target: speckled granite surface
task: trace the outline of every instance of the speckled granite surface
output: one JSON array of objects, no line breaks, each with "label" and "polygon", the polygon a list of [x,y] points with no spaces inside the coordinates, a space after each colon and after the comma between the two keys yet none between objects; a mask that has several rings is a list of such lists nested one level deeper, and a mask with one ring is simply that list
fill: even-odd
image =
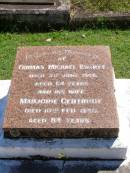
[{"label": "speckled granite surface", "polygon": [[63,137],[76,138],[80,137],[85,138],[92,137],[99,138],[97,137],[105,138],[118,137],[119,127],[117,109],[114,88],[114,80],[110,48],[107,46],[42,46],[40,47],[31,47],[19,48],[17,53],[16,62],[14,68],[10,91],[8,98],[8,102],[5,114],[3,127],[5,136],[12,137],[32,137],[36,138],[53,137],[58,137],[65,138]]}]

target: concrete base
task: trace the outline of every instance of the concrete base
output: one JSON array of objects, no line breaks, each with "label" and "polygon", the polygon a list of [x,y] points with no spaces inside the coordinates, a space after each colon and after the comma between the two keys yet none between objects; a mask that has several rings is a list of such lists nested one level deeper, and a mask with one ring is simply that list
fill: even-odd
[{"label": "concrete base", "polygon": [[1,134],[0,141],[0,158],[47,158],[70,159],[91,159],[89,158],[98,159],[125,159],[130,157],[129,151],[130,145],[130,141],[128,137],[130,133],[130,128],[129,124],[130,116],[130,80],[115,80],[116,94],[120,124],[120,130],[118,138],[106,139],[96,139],[92,138],[88,139],[87,138],[79,139],[44,139],[40,140],[32,139],[5,139],[3,136],[2,125],[3,119],[3,115],[5,108],[7,100],[7,95],[10,84],[10,81],[0,81],[0,130]]},{"label": "concrete base", "polygon": [[[2,127],[3,113],[5,109],[7,98],[7,93],[10,85],[10,81],[0,81],[0,130],[1,134],[0,141],[0,158],[8,158],[0,161],[0,173],[37,173],[35,172],[42,173],[44,172],[49,173],[53,172],[54,173],[130,173],[130,139],[129,141],[130,127],[130,80],[115,80],[117,102],[120,121],[120,131],[118,139],[105,140],[101,139],[81,139],[74,143],[71,139],[65,141],[56,139],[36,141],[32,139],[30,140],[12,140],[4,139],[2,133],[3,133],[1,127]],[[46,157],[49,153],[52,157],[54,151],[55,156],[63,160],[27,160],[27,158],[31,157],[31,154],[35,155],[38,159],[40,155],[46,155]],[[67,160],[63,159],[65,156],[68,152],[68,157],[77,156],[81,158],[85,158],[94,156],[98,158],[98,160],[79,160],[81,159],[75,160]],[[9,158],[13,158],[15,157],[27,157],[26,160],[9,160]],[[126,158],[126,160],[119,160],[119,158]],[[126,150],[125,145],[127,148],[127,153],[125,153]],[[110,160],[106,160],[107,157]],[[114,161],[113,158],[117,158]],[[102,158],[102,160],[99,159]]]},{"label": "concrete base", "polygon": [[113,160],[107,161],[108,160],[102,161],[93,160],[81,161],[70,161],[54,160],[50,160],[46,161],[38,160],[33,161],[25,160],[0,160],[0,172],[3,173],[37,173],[35,172],[41,173],[45,172],[46,173],[129,173],[129,169],[128,168],[124,166],[119,166],[122,165],[122,161],[111,161]]}]

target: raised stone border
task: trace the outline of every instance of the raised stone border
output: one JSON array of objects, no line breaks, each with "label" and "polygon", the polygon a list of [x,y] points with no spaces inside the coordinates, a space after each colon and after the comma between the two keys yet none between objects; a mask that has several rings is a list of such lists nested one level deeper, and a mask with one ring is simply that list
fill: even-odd
[{"label": "raised stone border", "polygon": [[0,4],[0,30],[7,31],[9,30],[14,31],[20,30],[23,31],[39,31],[47,29],[55,28],[59,28],[65,26],[69,24],[70,14],[69,9],[70,11],[70,5],[68,1],[69,0],[59,0],[59,4],[58,2],[57,5],[41,5],[37,4],[27,5],[26,4],[22,5]]},{"label": "raised stone border", "polygon": [[1,0],[0,3],[5,3],[12,4],[17,3],[24,4],[22,3],[27,4],[32,4],[41,3],[39,4],[43,3],[50,4],[52,3],[53,5],[53,0],[36,0],[38,1],[32,0]]},{"label": "raised stone border", "polygon": [[80,27],[87,27],[94,28],[99,27],[120,28],[130,28],[130,12],[117,12],[95,13],[93,14],[86,11],[80,11],[82,10],[78,9],[75,11],[71,10],[70,0],[60,0],[60,1],[62,5],[55,7],[51,9],[47,7],[46,9],[43,5],[31,5],[30,7],[26,5],[17,5],[12,5],[0,4],[0,31],[27,31],[37,32],[47,30],[55,29],[59,29],[62,27],[66,27],[75,30]]},{"label": "raised stone border", "polygon": [[111,12],[93,13],[89,13],[85,11],[77,10],[73,13],[72,11],[71,15],[71,19],[70,26],[73,30],[74,29],[78,27],[84,27],[82,26],[91,27],[101,27],[106,26],[110,28],[112,27],[115,28],[130,28],[130,12]]}]

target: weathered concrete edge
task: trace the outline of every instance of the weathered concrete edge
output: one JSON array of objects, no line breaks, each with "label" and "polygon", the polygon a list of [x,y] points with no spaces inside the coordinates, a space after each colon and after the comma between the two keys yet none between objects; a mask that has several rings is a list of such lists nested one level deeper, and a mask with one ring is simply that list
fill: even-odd
[{"label": "weathered concrete edge", "polygon": [[95,25],[99,23],[99,24],[102,23],[107,23],[112,24],[116,23],[117,24],[121,24],[119,25],[123,24],[128,25],[126,26],[130,27],[130,12],[106,12],[98,13],[90,14],[92,13],[82,12],[77,11],[73,14],[72,12],[71,14],[70,25],[71,27],[75,25],[78,26],[82,26],[86,24],[86,25],[89,24],[93,24],[91,25],[95,24]]},{"label": "weathered concrete edge", "polygon": [[[106,24],[105,26],[112,27],[117,27],[130,28],[130,12],[117,12],[97,13],[91,14],[86,12],[76,11],[74,14],[73,11],[69,9],[71,5],[69,0],[60,0],[61,4],[60,6],[51,8],[51,10],[47,9],[49,8],[43,9],[30,9],[26,10],[22,9],[11,9],[13,10],[7,9],[0,9],[0,21],[1,25],[6,25],[5,21],[7,20],[7,23],[10,23],[11,26],[15,24],[18,26],[13,29],[17,28],[17,30],[21,30],[22,25],[21,27],[21,22],[26,22],[23,24],[28,26],[23,28],[22,30],[25,31],[27,27],[29,28],[28,31],[32,30],[28,25],[28,23],[34,25],[36,25],[33,30],[35,31],[40,31],[51,28],[50,27],[50,25],[57,29],[62,27],[66,27],[66,26],[71,29],[74,29],[85,26],[90,27],[103,26]],[[43,25],[41,24],[48,23],[50,24],[48,25]],[[46,17],[46,13],[48,15],[49,13],[50,17]],[[12,29],[7,27],[7,31]],[[52,21],[52,17],[56,19]],[[37,23],[40,23],[41,25],[37,25]],[[2,27],[1,31],[4,28]],[[13,23],[11,23],[12,21],[13,19]],[[19,21],[18,23],[16,22]]]},{"label": "weathered concrete edge", "polygon": [[29,31],[36,32],[52,29],[52,27],[56,29],[67,26],[69,25],[70,17],[70,5],[68,0],[67,1],[63,0],[60,0],[61,4],[62,5],[52,7],[50,8],[47,7],[45,8],[41,6],[40,8],[33,6],[33,8],[27,7],[29,8],[22,8],[22,6],[15,8],[13,6],[9,7],[4,6],[4,8],[0,4],[0,30],[3,31],[22,31],[27,32]]},{"label": "weathered concrete edge", "polygon": [[94,13],[80,12],[75,13],[77,14],[71,15],[71,19],[73,20],[76,19],[74,20],[79,19],[77,20],[81,19],[84,20],[82,19],[86,20],[89,19],[87,20],[98,18],[99,16],[99,19],[103,17],[107,18],[110,19],[108,18],[113,19],[123,19],[121,18],[126,17],[129,21],[130,19],[130,12],[104,12],[100,13],[102,12],[98,13]]},{"label": "weathered concrete edge", "polygon": [[89,173],[100,173],[128,173],[130,169],[129,165],[128,167],[128,162],[126,165],[122,164],[122,161],[118,160],[112,161],[114,160],[77,160],[79,161],[73,160],[68,161],[60,160],[18,160],[0,160],[0,172],[8,173],[16,171],[19,173],[23,172],[36,172],[38,171],[40,173],[44,172],[49,173],[51,172],[56,173]]},{"label": "weathered concrete edge", "polygon": [[27,9],[26,7],[25,9],[26,5],[8,5],[4,4],[3,7],[1,4],[0,7],[0,15],[4,15],[3,14],[7,15],[11,14],[14,15],[12,14],[18,15],[16,14],[27,15],[27,14],[30,15],[36,14],[34,15],[43,14],[52,14],[54,15],[58,13],[59,14],[69,13],[67,14],[70,15],[70,4],[68,0],[59,0],[60,4],[61,5],[53,6],[49,6],[51,7],[47,6],[47,7],[43,5],[30,6],[29,5]]}]

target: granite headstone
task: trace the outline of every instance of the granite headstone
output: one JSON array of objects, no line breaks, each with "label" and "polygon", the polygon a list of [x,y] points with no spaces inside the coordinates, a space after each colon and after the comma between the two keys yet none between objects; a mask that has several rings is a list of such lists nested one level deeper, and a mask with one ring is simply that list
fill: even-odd
[{"label": "granite headstone", "polygon": [[84,137],[105,137],[109,138],[118,136],[119,127],[118,122],[118,116],[116,106],[116,101],[114,93],[114,76],[111,58],[110,48],[107,46],[45,46],[41,47],[28,47],[18,48],[15,66],[14,67],[13,76],[8,98],[8,102],[3,125],[4,135],[8,137],[32,137],[36,138],[53,137],[69,137],[73,138]]}]

